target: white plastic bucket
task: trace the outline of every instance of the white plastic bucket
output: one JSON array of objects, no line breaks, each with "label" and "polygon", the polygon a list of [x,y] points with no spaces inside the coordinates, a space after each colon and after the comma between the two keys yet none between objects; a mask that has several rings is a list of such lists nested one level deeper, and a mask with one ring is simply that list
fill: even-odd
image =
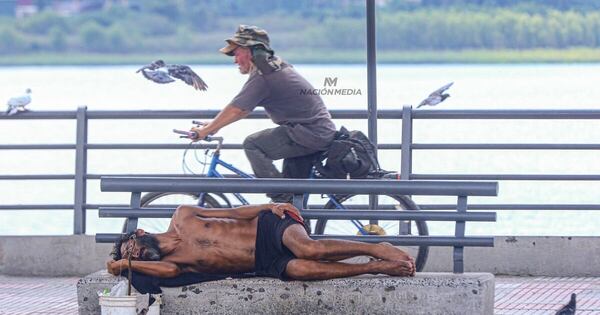
[{"label": "white plastic bucket", "polygon": [[[136,302],[137,298],[136,294],[131,296],[122,296],[118,297],[104,296],[99,296],[99,303],[101,307],[101,315],[137,315],[136,310]],[[153,295],[156,300],[149,308],[147,315],[160,315],[160,309],[161,299],[162,295]]]},{"label": "white plastic bucket", "polygon": [[99,296],[99,303],[101,307],[101,315],[137,315],[136,310],[136,304],[137,296],[122,296],[118,297],[104,296]]}]

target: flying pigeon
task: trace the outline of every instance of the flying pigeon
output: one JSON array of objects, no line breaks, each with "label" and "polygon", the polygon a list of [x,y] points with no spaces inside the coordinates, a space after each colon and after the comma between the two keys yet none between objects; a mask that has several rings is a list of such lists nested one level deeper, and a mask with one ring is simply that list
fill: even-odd
[{"label": "flying pigeon", "polygon": [[445,91],[453,85],[453,82],[450,83],[445,85],[437,90],[433,92],[416,107],[419,108],[426,105],[433,106],[438,104],[442,102],[451,95],[447,94],[444,94]]},{"label": "flying pigeon", "polygon": [[576,311],[576,294],[574,293],[572,293],[571,298],[568,304],[564,305],[561,309],[556,312],[556,315],[574,315]]},{"label": "flying pigeon", "polygon": [[25,94],[21,96],[10,98],[7,103],[8,107],[6,111],[6,115],[13,115],[19,113],[17,112],[28,111],[25,107],[27,105],[31,102],[31,89],[27,88],[25,92],[27,94]]},{"label": "flying pigeon", "polygon": [[141,72],[144,77],[154,82],[161,84],[171,83],[175,81],[173,78],[179,79],[192,86],[197,90],[205,91],[207,87],[206,83],[189,67],[185,65],[168,65],[162,60],[158,60],[137,70],[136,73]]}]

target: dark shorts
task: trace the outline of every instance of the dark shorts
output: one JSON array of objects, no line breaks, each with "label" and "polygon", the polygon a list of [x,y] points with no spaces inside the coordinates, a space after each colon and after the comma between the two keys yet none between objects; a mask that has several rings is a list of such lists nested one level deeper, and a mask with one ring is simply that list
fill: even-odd
[{"label": "dark shorts", "polygon": [[262,211],[258,216],[255,258],[255,272],[257,276],[261,276],[277,278],[284,280],[288,279],[285,273],[287,265],[290,260],[297,258],[288,248],[284,246],[282,240],[284,232],[288,227],[294,224],[302,224],[287,214],[284,220],[277,216],[270,211]]}]

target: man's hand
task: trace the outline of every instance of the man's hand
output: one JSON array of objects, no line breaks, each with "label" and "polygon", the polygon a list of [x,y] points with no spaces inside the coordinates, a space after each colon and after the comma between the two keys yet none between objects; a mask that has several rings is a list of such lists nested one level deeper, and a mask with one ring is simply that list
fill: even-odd
[{"label": "man's hand", "polygon": [[111,259],[106,262],[107,268],[108,273],[112,274],[116,276],[120,275],[120,274],[122,270],[127,268],[127,260],[123,259],[116,261]]},{"label": "man's hand", "polygon": [[289,203],[271,203],[270,205],[269,203],[269,208],[272,212],[274,214],[278,216],[283,219],[285,218],[285,212],[289,212],[295,215],[302,220],[303,220],[299,210],[296,207]]},{"label": "man's hand", "polygon": [[212,131],[207,128],[207,126],[202,126],[200,127],[192,127],[190,130],[190,132],[196,133],[197,137],[191,140],[195,141],[193,142],[199,141],[204,139],[208,136],[213,134],[217,131]]}]

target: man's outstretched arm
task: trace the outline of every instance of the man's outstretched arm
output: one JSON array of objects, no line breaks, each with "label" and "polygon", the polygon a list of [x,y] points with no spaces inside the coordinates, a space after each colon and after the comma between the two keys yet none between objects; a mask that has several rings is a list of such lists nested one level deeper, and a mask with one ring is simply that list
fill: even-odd
[{"label": "man's outstretched arm", "polygon": [[223,127],[228,125],[249,115],[250,111],[244,110],[234,105],[230,104],[225,107],[214,119],[206,125],[202,127],[195,127],[190,130],[197,133],[198,137],[196,140],[202,140],[207,136],[215,133]]},{"label": "man's outstretched arm", "polygon": [[[167,278],[174,277],[180,274],[181,270],[176,264],[170,262],[158,261],[142,261],[132,260],[131,265],[131,270],[142,273],[147,275],[160,277],[163,278]],[[113,260],[107,261],[107,271],[114,275],[118,275],[124,270],[128,270],[128,263],[127,259],[123,259],[115,261]]]},{"label": "man's outstretched arm", "polygon": [[174,217],[181,216],[181,218],[192,216],[196,216],[208,218],[220,218],[243,219],[252,219],[258,216],[259,213],[264,210],[269,210],[280,217],[284,218],[286,211],[292,212],[299,217],[301,217],[299,210],[289,203],[268,203],[270,204],[253,205],[249,205],[232,208],[221,208],[217,209],[211,208],[205,208],[187,205],[178,207]]}]

